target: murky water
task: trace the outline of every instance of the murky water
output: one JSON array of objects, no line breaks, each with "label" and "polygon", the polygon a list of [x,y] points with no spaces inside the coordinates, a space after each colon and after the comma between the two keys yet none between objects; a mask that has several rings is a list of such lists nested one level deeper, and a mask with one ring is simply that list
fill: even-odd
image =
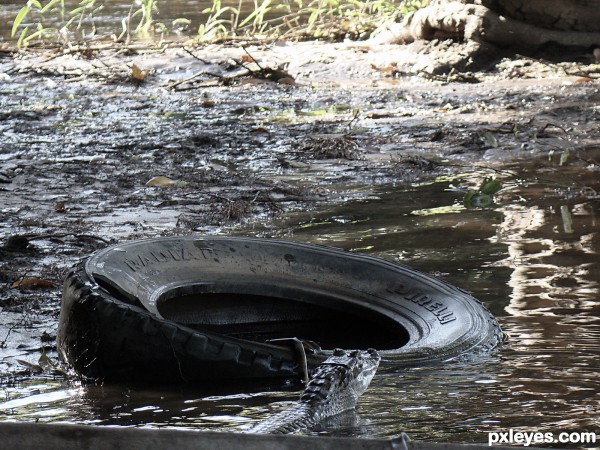
[{"label": "murky water", "polygon": [[[525,167],[505,167],[498,175],[504,182],[495,204],[487,208],[466,208],[461,204],[465,188],[477,186],[488,173],[479,170],[414,186],[400,182],[377,187],[368,198],[296,214],[278,223],[253,225],[242,234],[275,236],[345,248],[377,255],[432,273],[471,291],[496,314],[509,338],[502,351],[487,357],[406,369],[396,368],[393,360],[385,360],[367,392],[361,398],[357,414],[328,423],[313,433],[370,437],[394,437],[405,431],[416,441],[486,442],[488,431],[563,432],[599,432],[600,380],[600,261],[600,173],[584,169],[581,160],[566,167],[541,159]],[[4,387],[6,401],[0,402],[0,420],[34,420],[230,430],[238,430],[267,415],[289,406],[298,394],[287,389],[273,391],[241,387],[235,392],[220,386],[148,387],[128,385],[84,386],[60,380],[32,379],[30,386]],[[586,157],[598,161],[600,151],[591,148]]]},{"label": "murky water", "polygon": [[[391,359],[384,361],[370,388],[361,399],[357,415],[329,422],[317,433],[366,437],[393,437],[404,431],[417,441],[486,442],[488,431],[509,430],[532,432],[599,431],[600,282],[600,175],[597,170],[600,152],[591,148],[585,158],[595,162],[596,170],[583,167],[589,164],[571,157],[563,167],[556,161],[541,160],[503,168],[500,172],[466,169],[464,174],[415,185],[402,180],[373,187],[368,185],[353,186],[361,199],[288,216],[283,222],[253,224],[238,233],[260,236],[273,236],[346,248],[388,258],[434,274],[472,292],[496,314],[510,339],[501,351],[488,357],[399,370]],[[25,383],[11,384],[10,379],[1,379],[0,421],[8,420],[199,428],[210,430],[237,430],[290,405],[299,394],[291,389],[263,389],[253,386],[224,387],[215,385],[158,387],[125,385],[85,386],[59,378],[32,377]],[[492,207],[467,209],[461,204],[465,187],[476,188],[485,176],[496,174],[505,183]],[[7,24],[22,2],[0,0],[0,23]],[[323,182],[332,192],[338,188],[340,164],[331,164],[332,176]],[[313,172],[299,173],[305,183],[323,179],[326,163]],[[277,178],[272,158],[263,160],[265,177]],[[25,344],[9,356],[25,360],[31,356]],[[123,103],[97,102],[97,109],[123,108]],[[427,103],[432,110],[448,103],[447,97],[441,97],[438,103]],[[156,213],[154,223],[169,216],[164,209]],[[171,10],[173,18],[190,15],[185,11]],[[121,135],[114,129],[106,147]],[[538,99],[541,88],[536,87],[530,98]],[[138,134],[151,137],[141,123]],[[256,102],[256,93],[250,92],[247,102]],[[130,214],[121,210],[109,216]],[[500,149],[491,159],[501,159]],[[115,14],[126,13],[127,5]],[[35,144],[28,151],[40,151]],[[130,215],[140,215],[138,207]],[[68,133],[79,134],[77,127]],[[6,38],[7,27],[0,34]]]},{"label": "murky water", "polygon": [[[586,188],[598,189],[599,173],[590,173],[587,179],[565,169],[525,170],[516,166],[515,176],[505,177],[505,193],[493,209],[465,209],[456,188],[473,182],[473,174],[466,174],[464,179],[445,180],[409,189],[389,186],[378,193],[375,200],[360,201],[305,217],[292,226],[294,239],[323,243],[379,255],[430,272],[471,291],[497,315],[509,339],[502,351],[484,360],[399,371],[393,370],[393,363],[387,363],[362,401],[363,428],[347,430],[351,433],[381,436],[393,436],[404,430],[416,439],[446,441],[486,441],[487,431],[510,429],[529,432],[598,431],[600,331],[600,268],[598,254],[600,247],[600,203],[597,193]],[[575,175],[577,184],[567,178]],[[545,179],[531,182],[537,176]]]}]

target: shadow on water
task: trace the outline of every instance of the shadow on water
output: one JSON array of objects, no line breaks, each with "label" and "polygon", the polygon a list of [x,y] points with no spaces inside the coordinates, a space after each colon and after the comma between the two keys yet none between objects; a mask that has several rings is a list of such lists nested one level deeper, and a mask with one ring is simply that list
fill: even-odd
[{"label": "shadow on water", "polygon": [[[539,177],[535,164],[501,172],[504,186],[489,208],[466,208],[462,203],[465,187],[480,184],[483,174],[475,172],[418,185],[391,184],[380,187],[370,198],[296,214],[279,223],[253,226],[251,233],[330,245],[377,255],[418,268],[471,291],[496,314],[509,338],[503,350],[493,355],[420,367],[398,369],[392,360],[385,360],[367,392],[360,399],[357,415],[323,425],[312,434],[388,437],[397,436],[404,430],[415,440],[461,442],[487,442],[487,431],[510,430],[530,432],[598,431],[600,332],[600,232],[599,176],[596,171],[584,171],[576,164]],[[291,388],[271,390],[243,388],[243,393],[229,394],[214,385],[161,388],[69,385],[60,381],[30,388],[39,392],[37,399],[0,403],[0,420],[42,418],[49,421],[70,421],[107,424],[189,427],[236,430],[290,405],[299,395]]]}]

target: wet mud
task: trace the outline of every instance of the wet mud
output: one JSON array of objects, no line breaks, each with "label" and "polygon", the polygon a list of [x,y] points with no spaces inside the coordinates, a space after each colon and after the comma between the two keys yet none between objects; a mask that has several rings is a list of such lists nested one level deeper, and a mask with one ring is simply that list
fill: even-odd
[{"label": "wet mud", "polygon": [[[572,164],[597,176],[599,163],[596,158],[600,134],[599,86],[589,65],[570,63],[555,64],[528,59],[500,61],[484,73],[423,76],[415,71],[424,55],[418,46],[380,46],[302,43],[293,45],[242,46],[97,48],[0,53],[0,329],[0,384],[5,386],[39,377],[65,377],[56,355],[55,338],[62,279],[74,261],[110,243],[156,236],[245,232],[298,211],[323,208],[368,196],[380,185],[392,183],[415,185],[467,170],[497,171],[543,157],[557,166]],[[598,196],[593,189],[567,180],[566,196]]]}]

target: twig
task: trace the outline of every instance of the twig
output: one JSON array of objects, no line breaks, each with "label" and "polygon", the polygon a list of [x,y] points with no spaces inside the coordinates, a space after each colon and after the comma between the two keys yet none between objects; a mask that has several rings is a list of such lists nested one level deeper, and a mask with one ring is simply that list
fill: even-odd
[{"label": "twig", "polygon": [[207,192],[206,195],[208,195],[208,196],[218,200],[231,203],[235,202],[235,200],[233,200],[224,196]]},{"label": "twig", "polygon": [[356,109],[352,119],[350,121],[347,126],[347,129],[350,130],[353,123],[357,120],[360,113],[360,110],[358,109]]},{"label": "twig", "polygon": [[31,234],[14,235],[10,238],[15,238],[16,236],[27,239],[29,241],[45,239],[50,238],[59,238],[68,236],[72,236],[76,238],[93,239],[101,241],[107,244],[110,244],[110,241],[104,238],[94,235],[88,234],[66,233],[57,233],[37,234],[29,233]]},{"label": "twig", "polygon": [[[242,48],[243,50],[251,59],[257,66],[258,67],[260,72],[264,72],[265,70],[258,62],[249,52],[246,47],[247,46],[242,45]],[[247,67],[242,63],[242,66],[254,73],[255,71],[252,70]]]},{"label": "twig", "polygon": [[229,79],[230,78],[219,74],[216,74],[203,70],[200,71],[184,79],[170,84],[165,87],[168,89],[172,89],[189,82],[203,75],[207,75],[215,77],[221,80],[225,79]]},{"label": "twig", "polygon": [[528,57],[523,55],[517,55],[517,57],[523,58],[532,61],[537,62],[547,67],[560,70],[566,75],[570,75],[565,68],[555,63],[539,58]]},{"label": "twig", "polygon": [[561,126],[553,123],[547,122],[542,128],[537,131],[541,132],[545,131],[548,128],[552,127],[557,128],[561,130],[566,134],[568,135],[569,133]]},{"label": "twig", "polygon": [[184,46],[185,47],[182,47],[183,50],[195,59],[203,63],[204,64],[208,65],[212,64],[210,62],[203,59],[194,54],[193,52]]},{"label": "twig", "polygon": [[8,339],[13,330],[15,330],[20,324],[16,323],[18,324],[14,324],[10,327],[9,328],[5,337],[3,341],[0,341],[0,348],[6,348]]}]

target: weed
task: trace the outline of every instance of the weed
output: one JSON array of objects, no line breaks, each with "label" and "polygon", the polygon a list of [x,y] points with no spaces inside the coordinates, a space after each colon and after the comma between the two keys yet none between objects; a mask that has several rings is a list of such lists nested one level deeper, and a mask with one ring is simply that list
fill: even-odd
[{"label": "weed", "polygon": [[271,37],[294,39],[320,39],[337,40],[345,38],[357,39],[366,37],[379,26],[396,19],[404,13],[425,2],[389,0],[374,0],[368,1],[350,0],[281,0],[277,3],[270,0],[254,1],[254,9],[246,16],[242,18],[241,1],[237,8],[231,8],[232,20],[222,22],[221,38],[243,35],[252,37],[259,34]]},{"label": "weed", "polygon": [[138,10],[134,12],[132,17],[141,16],[140,20],[135,30],[135,34],[138,34],[145,37],[149,36],[151,32],[152,27],[154,23],[153,16],[154,12],[158,10],[157,4],[157,0],[141,0],[139,3],[140,5]]},{"label": "weed", "polygon": [[[86,34],[83,24],[89,24],[91,28],[91,34],[95,33],[94,14],[104,7],[102,5],[96,6],[96,0],[81,0],[77,7],[70,11],[66,12],[65,0],[50,0],[44,4],[37,0],[28,0],[27,4],[21,8],[14,20],[11,32],[13,39],[18,33],[17,45],[20,47],[28,45],[31,41],[35,40],[44,42],[49,41],[55,41],[66,43],[72,38],[69,34],[79,33],[81,38],[85,38]],[[53,23],[64,23],[60,28],[45,26],[47,19],[54,18]],[[26,24],[26,20],[31,23]]]},{"label": "weed", "polygon": [[466,193],[463,199],[463,203],[467,208],[478,207],[489,207],[494,205],[494,195],[502,189],[502,183],[498,180],[494,178],[485,178],[477,191],[470,190]]},{"label": "weed", "polygon": [[[380,26],[427,4],[428,0],[254,0],[252,8],[248,12],[243,0],[238,0],[237,6],[223,5],[222,0],[213,0],[209,7],[204,9],[202,23],[198,26],[195,39],[200,42],[232,39],[238,37],[262,37],[284,39],[315,39],[338,40],[346,38],[357,39],[368,37],[370,33]],[[96,34],[94,18],[109,0],[81,0],[74,9],[68,11],[64,0],[28,0],[15,17],[12,28],[12,37],[17,39],[18,46],[26,46],[33,41],[45,43],[60,43],[65,45],[75,40],[88,40]],[[155,32],[165,33],[175,31],[184,23],[186,27],[192,22],[185,18],[175,19],[172,24],[174,30],[169,30],[166,25],[155,21],[159,0],[133,0],[127,16],[118,21],[122,27],[121,38],[126,35],[127,41],[132,37],[147,39],[154,36]],[[50,22],[60,26],[47,26]]]},{"label": "weed", "polygon": [[[95,15],[104,8],[104,3],[109,0],[80,0],[75,8],[68,11],[65,4],[65,0],[50,0],[44,4],[41,0],[28,0],[25,6],[20,9],[13,22],[11,36],[17,39],[17,46],[23,47],[34,41],[67,44],[74,40],[86,40],[96,35]],[[149,37],[155,25],[153,18],[154,14],[157,10],[157,0],[133,0],[129,15],[120,21],[123,25],[124,32],[129,36],[133,34],[143,38]],[[139,18],[137,25],[132,31],[131,23]],[[63,24],[59,27],[45,25],[49,23],[56,23]],[[137,9],[133,8],[137,5]]]}]

